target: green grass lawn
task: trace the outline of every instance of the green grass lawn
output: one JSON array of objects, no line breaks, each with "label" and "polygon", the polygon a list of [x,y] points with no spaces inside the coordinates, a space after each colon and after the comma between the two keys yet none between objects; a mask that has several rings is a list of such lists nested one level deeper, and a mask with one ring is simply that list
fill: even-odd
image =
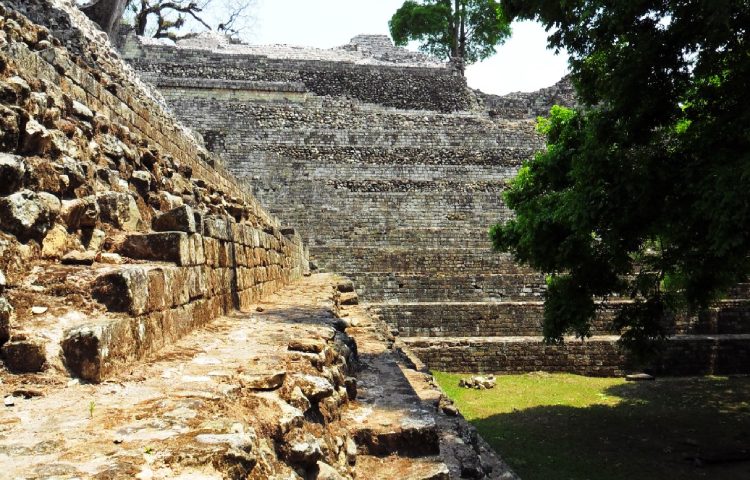
[{"label": "green grass lawn", "polygon": [[750,377],[660,378],[653,382],[630,383],[618,378],[593,378],[564,374],[534,374],[499,376],[496,389],[483,391],[463,389],[457,386],[461,375],[436,372],[435,376],[441,387],[455,402],[463,414],[524,480],[609,479],[637,480],[650,479],[750,479]]}]

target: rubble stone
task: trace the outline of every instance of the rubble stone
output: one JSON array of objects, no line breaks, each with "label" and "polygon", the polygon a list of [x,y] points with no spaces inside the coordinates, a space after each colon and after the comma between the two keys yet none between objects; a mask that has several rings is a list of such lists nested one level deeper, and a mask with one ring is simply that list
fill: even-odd
[{"label": "rubble stone", "polygon": [[62,257],[62,263],[66,265],[92,265],[96,258],[96,253],[88,251],[86,252],[74,251],[66,254]]},{"label": "rubble stone", "polygon": [[13,338],[4,344],[0,350],[4,362],[8,369],[17,373],[32,373],[44,370],[46,363],[46,356],[43,344],[37,341],[22,339],[17,340]]},{"label": "rubble stone", "polygon": [[30,120],[26,124],[23,140],[22,152],[31,155],[44,155],[49,152],[51,147],[53,138],[49,131],[42,125],[34,120]]},{"label": "rubble stone", "polygon": [[89,196],[69,201],[64,201],[61,215],[68,228],[72,230],[77,230],[83,228],[94,228],[97,224],[99,216],[99,206],[95,196]]},{"label": "rubble stone", "polygon": [[459,381],[459,386],[464,388],[484,390],[485,389],[491,389],[495,388],[496,384],[496,378],[492,375],[487,376],[476,376],[469,378],[464,378]]},{"label": "rubble stone", "polygon": [[287,439],[287,443],[284,447],[286,460],[293,464],[300,465],[306,467],[313,467],[323,456],[320,441],[309,433],[305,433],[296,438],[291,438]]},{"label": "rubble stone", "polygon": [[312,402],[318,402],[327,397],[329,397],[333,394],[335,390],[332,384],[327,380],[320,377],[309,375],[296,375],[293,380],[300,388],[306,397]]},{"label": "rubble stone", "polygon": [[326,342],[318,339],[296,339],[289,342],[288,349],[290,350],[303,352],[308,353],[320,353],[324,350],[326,346]]},{"label": "rubble stone", "polygon": [[2,345],[10,339],[11,333],[11,318],[14,312],[14,310],[12,306],[5,297],[0,297],[0,345]]},{"label": "rubble stone", "polygon": [[140,195],[145,197],[151,189],[152,183],[152,177],[150,173],[146,171],[142,170],[138,170],[133,172],[133,173],[129,181],[133,184]]},{"label": "rubble stone", "polygon": [[0,228],[16,236],[22,243],[32,239],[41,241],[52,224],[57,215],[54,209],[54,203],[48,195],[41,194],[28,190],[23,190],[9,196],[0,198]]},{"label": "rubble stone", "polygon": [[67,230],[62,225],[56,224],[48,231],[42,243],[42,256],[47,259],[59,259],[63,257],[67,250],[69,236]]},{"label": "rubble stone", "polygon": [[20,127],[18,114],[14,111],[0,104],[0,148],[5,151],[16,151],[20,140]]},{"label": "rubble stone", "polygon": [[24,180],[24,176],[26,172],[26,167],[22,157],[21,157],[0,152],[0,180],[0,196],[6,196],[16,192],[23,187]]},{"label": "rubble stone", "polygon": [[101,220],[125,231],[134,231],[138,230],[142,222],[142,218],[139,210],[134,198],[129,193],[111,192],[97,196],[97,202],[99,207]]},{"label": "rubble stone", "polygon": [[286,371],[278,371],[278,372],[250,374],[245,374],[240,377],[244,387],[254,390],[276,390],[282,386],[286,377]]}]

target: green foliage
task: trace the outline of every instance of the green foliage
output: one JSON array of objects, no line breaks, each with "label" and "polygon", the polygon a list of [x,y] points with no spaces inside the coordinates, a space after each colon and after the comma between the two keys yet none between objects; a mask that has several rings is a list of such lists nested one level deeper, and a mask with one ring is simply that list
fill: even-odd
[{"label": "green foliage", "polygon": [[514,17],[538,19],[551,31],[549,46],[570,52],[571,73],[581,104],[574,110],[557,107],[538,126],[547,139],[547,149],[525,164],[503,197],[517,217],[489,231],[496,249],[513,252],[519,261],[551,274],[546,302],[544,335],[554,343],[570,332],[584,337],[595,312],[595,298],[618,294],[635,302],[620,312],[616,321],[626,345],[646,354],[663,337],[675,312],[702,310],[736,283],[745,281],[750,270],[750,113],[747,97],[750,86],[750,46],[748,40],[750,5],[746,0],[659,0],[628,1],[580,0],[568,2],[505,0],[502,6]]},{"label": "green foliage", "polygon": [[510,24],[498,2],[491,0],[407,0],[395,13],[389,23],[390,31],[396,45],[405,46],[412,40],[421,43],[420,50],[439,58],[448,59],[455,57],[463,59],[464,63],[470,64],[487,58],[495,53],[495,47],[503,42],[510,34]]}]

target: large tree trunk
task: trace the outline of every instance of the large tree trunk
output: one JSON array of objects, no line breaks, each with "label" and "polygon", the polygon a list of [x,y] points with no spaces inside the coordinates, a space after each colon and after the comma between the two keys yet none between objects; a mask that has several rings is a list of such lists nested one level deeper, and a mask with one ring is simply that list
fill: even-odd
[{"label": "large tree trunk", "polygon": [[453,22],[453,26],[454,30],[453,35],[454,39],[452,47],[452,57],[457,58],[461,56],[459,48],[460,24],[460,9],[459,0],[454,0]]},{"label": "large tree trunk", "polygon": [[96,23],[111,37],[116,27],[119,23],[129,0],[97,0],[80,8],[90,19]]}]

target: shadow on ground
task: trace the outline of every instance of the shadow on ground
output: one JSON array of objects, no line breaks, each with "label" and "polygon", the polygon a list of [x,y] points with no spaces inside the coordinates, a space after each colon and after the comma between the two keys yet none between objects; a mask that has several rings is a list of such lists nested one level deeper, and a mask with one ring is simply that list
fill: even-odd
[{"label": "shadow on ground", "polygon": [[559,405],[541,406],[499,414],[472,421],[482,435],[525,480],[570,479],[606,480],[611,479],[750,479],[750,378],[668,378],[646,383],[617,385],[606,389],[603,394],[621,399],[616,405],[593,405],[582,409]]}]

